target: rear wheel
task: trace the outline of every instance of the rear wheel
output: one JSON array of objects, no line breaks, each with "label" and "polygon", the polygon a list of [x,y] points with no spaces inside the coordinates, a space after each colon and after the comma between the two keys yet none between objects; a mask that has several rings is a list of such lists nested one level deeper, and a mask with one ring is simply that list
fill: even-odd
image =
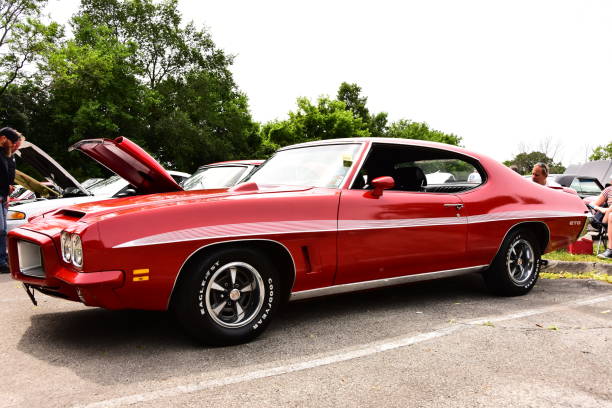
[{"label": "rear wheel", "polygon": [[494,293],[505,296],[514,296],[526,294],[533,288],[539,276],[541,257],[541,253],[540,248],[533,234],[526,230],[518,230],[511,233],[505,240],[499,252],[493,262],[491,266],[486,272],[484,276],[486,284]]},{"label": "rear wheel", "polygon": [[211,345],[229,345],[247,342],[255,338],[265,330],[278,306],[281,293],[274,293],[280,286],[277,272],[268,258],[251,249],[232,249],[218,251],[195,262],[185,272],[186,276],[179,286],[174,306],[174,312],[186,331],[202,342]]}]

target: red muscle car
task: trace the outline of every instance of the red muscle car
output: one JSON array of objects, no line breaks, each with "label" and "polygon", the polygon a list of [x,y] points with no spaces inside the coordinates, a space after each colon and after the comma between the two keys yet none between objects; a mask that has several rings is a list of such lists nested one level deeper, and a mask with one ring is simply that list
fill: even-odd
[{"label": "red muscle car", "polygon": [[[10,266],[13,278],[22,282],[34,302],[34,291],[108,309],[172,310],[189,333],[207,344],[234,344],[249,341],[263,332],[282,302],[477,272],[495,293],[508,296],[527,294],[538,279],[541,254],[575,242],[586,221],[586,209],[579,197],[530,182],[492,159],[454,146],[424,141],[378,138],[361,138],[318,141],[282,148],[242,184],[224,189],[183,191],[156,161],[128,139],[81,141],[77,147],[150,194],[76,205],[45,214],[9,233]],[[451,173],[444,180],[431,176],[429,185],[427,178],[436,173]],[[478,177],[467,178],[476,170]]]}]

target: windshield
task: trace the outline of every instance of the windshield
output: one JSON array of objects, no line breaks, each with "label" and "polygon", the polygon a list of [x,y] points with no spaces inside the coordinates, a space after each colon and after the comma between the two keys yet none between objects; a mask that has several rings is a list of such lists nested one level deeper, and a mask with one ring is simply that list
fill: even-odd
[{"label": "windshield", "polygon": [[337,145],[323,145],[291,149],[278,152],[252,175],[248,180],[260,184],[309,186],[331,188],[339,188],[354,160],[360,144],[339,144]]},{"label": "windshield", "polygon": [[194,190],[207,189],[224,188],[232,186],[236,184],[248,170],[247,166],[232,166],[205,167],[200,169],[190,177],[186,179],[182,182],[182,187],[186,190]]},{"label": "windshield", "polygon": [[104,180],[100,181],[89,187],[88,191],[94,195],[108,196],[112,196],[128,185],[128,182],[124,179],[117,175],[108,178]]},{"label": "windshield", "polygon": [[575,178],[570,187],[573,188],[580,193],[587,195],[599,195],[602,191],[596,181],[587,179],[581,179]]}]

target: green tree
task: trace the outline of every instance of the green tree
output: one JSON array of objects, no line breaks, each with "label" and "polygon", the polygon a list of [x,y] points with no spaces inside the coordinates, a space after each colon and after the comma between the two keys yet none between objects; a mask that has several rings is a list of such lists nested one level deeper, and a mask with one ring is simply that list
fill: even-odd
[{"label": "green tree", "polygon": [[136,138],[168,167],[192,171],[200,165],[213,161],[252,157],[260,143],[257,125],[252,121],[246,96],[238,90],[229,69],[233,59],[215,46],[210,36],[204,29],[200,30],[191,23],[182,26],[182,19],[177,9],[177,0],[164,0],[157,2],[150,0],[82,0],[80,15],[89,19],[94,25],[110,27],[119,43],[133,44],[135,48],[127,60],[138,69],[136,76],[146,88],[142,100],[142,126],[134,133],[127,133],[121,126],[117,131]]},{"label": "green tree", "polygon": [[447,134],[437,130],[430,129],[426,123],[413,122],[409,120],[402,119],[392,123],[387,132],[387,137],[404,138],[422,140],[427,140],[459,146],[461,142],[462,138],[453,134]]},{"label": "green tree", "polygon": [[280,147],[287,145],[309,141],[326,139],[369,136],[370,134],[366,124],[361,117],[357,117],[347,108],[344,102],[321,96],[314,105],[308,98],[297,98],[297,110],[289,113],[289,120],[269,122],[262,127],[262,134],[263,142],[260,154],[270,153]]},{"label": "green tree", "polygon": [[147,144],[161,161],[179,169],[194,169],[199,165],[210,162],[253,157],[260,144],[258,125],[253,122],[248,111],[248,102],[246,96],[237,90],[232,81],[220,81],[213,73],[201,71],[191,73],[179,80],[170,79],[163,82],[154,93],[160,96],[154,107],[158,118],[151,121],[151,130]]},{"label": "green tree", "polygon": [[63,163],[69,163],[70,170],[77,173],[99,175],[98,167],[88,160],[84,160],[84,164],[74,166],[69,157],[75,157],[76,153],[69,155],[66,151],[67,147],[76,141],[86,138],[112,137],[121,134],[128,135],[138,143],[143,143],[143,113],[142,109],[145,92],[144,88],[137,79],[137,74],[141,72],[138,67],[131,63],[130,57],[136,48],[133,43],[122,44],[108,27],[92,25],[86,16],[78,17],[78,29],[75,33],[75,38],[66,42],[49,57],[46,69],[52,79],[50,83],[48,109],[51,122],[46,130],[41,129],[37,134],[37,143],[52,151],[56,158],[63,158]]},{"label": "green tree", "polygon": [[606,145],[598,146],[594,149],[590,157],[589,156],[589,160],[608,160],[612,159],[612,142],[611,142]]},{"label": "green tree", "polygon": [[182,18],[177,9],[178,0],[164,0],[157,2],[150,0],[82,0],[81,4],[80,15],[85,15],[95,25],[105,25],[113,29],[118,40],[123,43],[133,42],[137,47],[131,58],[133,64],[142,68],[144,79],[148,82],[149,88],[154,89],[167,78],[180,78],[193,71],[215,72],[218,76],[231,76],[228,67],[233,59],[225,55],[223,51],[216,48],[209,33],[203,30],[198,30],[192,22],[182,27]]},{"label": "green tree", "polygon": [[387,130],[387,113],[383,112],[374,115],[370,113],[366,106],[367,102],[367,97],[361,95],[361,88],[356,84],[351,84],[344,82],[340,85],[337,95],[337,100],[345,103],[345,107],[357,118],[361,118],[362,122],[366,124],[371,137],[384,137]]},{"label": "green tree", "polygon": [[290,112],[288,120],[268,122],[261,127],[261,143],[258,153],[258,157],[266,157],[282,146],[309,141],[334,138],[359,137],[395,137],[428,140],[457,145],[461,143],[461,138],[452,134],[446,134],[440,131],[430,129],[427,124],[401,120],[387,127],[387,113],[371,114],[366,106],[367,97],[361,95],[361,88],[355,84],[349,84],[344,82],[340,85],[336,100],[325,97],[320,97],[315,104],[303,97],[297,99],[297,110]]},{"label": "green tree", "polygon": [[4,94],[11,84],[19,84],[33,77],[37,72],[35,65],[51,50],[55,47],[58,40],[63,34],[62,27],[56,23],[45,24],[41,22],[41,11],[48,0],[0,0],[0,95]]},{"label": "green tree", "polygon": [[559,174],[565,172],[565,167],[560,163],[556,163],[544,153],[535,151],[530,153],[523,152],[516,155],[514,159],[502,162],[505,166],[515,165],[518,167],[519,173],[524,175],[531,174],[534,165],[539,162],[546,163],[549,167],[549,174]]},{"label": "green tree", "polygon": [[36,129],[36,138],[31,139],[51,152],[70,170],[83,175],[96,173],[90,160],[73,160],[81,157],[76,153],[66,154],[66,149],[71,143],[84,138],[127,136],[149,151],[168,168],[193,171],[200,165],[213,161],[253,157],[261,142],[257,124],[252,121],[246,96],[238,90],[229,69],[233,59],[216,48],[209,34],[191,24],[183,25],[174,0],[83,0],[79,12],[72,19],[74,37],[46,57],[44,71],[50,78],[39,107],[44,111],[45,121],[31,127]]}]

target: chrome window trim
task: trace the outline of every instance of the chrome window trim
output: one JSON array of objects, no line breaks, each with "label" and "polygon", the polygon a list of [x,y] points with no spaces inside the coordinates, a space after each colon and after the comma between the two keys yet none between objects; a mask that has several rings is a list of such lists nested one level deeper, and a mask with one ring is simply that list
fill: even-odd
[{"label": "chrome window trim", "polygon": [[437,271],[397,277],[375,280],[336,285],[328,287],[292,292],[289,300],[294,301],[323,296],[333,295],[371,289],[397,285],[413,282],[443,278],[462,275],[480,271],[488,267],[490,265],[480,265],[470,267],[448,270]]},{"label": "chrome window trim", "polygon": [[[388,190],[391,192],[393,191],[401,193],[420,193],[452,195],[459,195],[472,192],[487,184],[489,177],[488,173],[479,159],[469,154],[462,153],[440,147],[434,147],[410,144],[408,143],[394,143],[391,141],[383,141],[369,140],[369,144],[367,152],[362,161],[360,166],[355,173],[355,175],[349,184],[344,188],[351,190],[354,182],[359,172],[367,160],[368,156],[375,144],[382,145],[382,144],[387,145],[409,147],[435,150],[448,152],[471,159],[476,165],[466,160],[462,160],[471,165],[481,173],[485,176],[480,184],[468,190],[464,191],[448,193],[438,192],[430,192]],[[356,190],[370,191],[369,190],[357,189],[353,189]]]},{"label": "chrome window trim", "polygon": [[361,162],[359,167],[355,168],[355,172],[350,182],[346,183],[342,186],[342,189],[346,189],[351,190],[354,183],[359,174],[360,171],[368,157],[372,148],[373,144],[374,143],[370,142],[366,144],[365,143],[365,148],[362,147],[361,153],[359,157],[362,158]]}]

